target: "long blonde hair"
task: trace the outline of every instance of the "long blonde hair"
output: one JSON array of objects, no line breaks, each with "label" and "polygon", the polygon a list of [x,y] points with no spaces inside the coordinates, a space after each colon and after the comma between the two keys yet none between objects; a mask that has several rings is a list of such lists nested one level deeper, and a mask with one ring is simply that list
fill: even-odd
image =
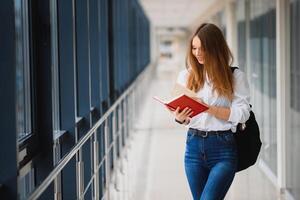
[{"label": "long blonde hair", "polygon": [[[233,57],[231,52],[228,46],[220,29],[216,25],[208,23],[203,23],[198,27],[196,31],[193,35],[190,41],[186,59],[186,66],[188,69],[191,68],[188,79],[187,86],[190,89],[196,92],[200,90],[203,86],[205,81],[205,74],[207,73],[208,79],[212,82],[213,86],[213,91],[216,91],[218,95],[226,98],[231,101],[233,98],[233,76],[230,67],[233,61]],[[194,37],[198,37],[201,42],[201,46],[204,52],[204,64],[200,64],[195,57],[192,52],[192,41]]]}]

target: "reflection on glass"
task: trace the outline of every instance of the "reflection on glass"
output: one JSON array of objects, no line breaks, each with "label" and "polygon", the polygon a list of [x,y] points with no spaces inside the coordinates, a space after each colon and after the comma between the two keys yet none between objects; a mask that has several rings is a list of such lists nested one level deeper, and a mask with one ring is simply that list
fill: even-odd
[{"label": "reflection on glass", "polygon": [[237,27],[237,43],[238,47],[237,54],[238,67],[243,71],[246,72],[246,43],[247,45],[246,38],[246,26],[245,7],[245,0],[241,0],[237,1],[236,9]]},{"label": "reflection on glass", "polygon": [[19,0],[15,0],[15,17],[16,39],[16,124],[16,130],[18,134],[18,138],[19,140],[23,138],[28,135],[31,131],[30,120],[30,89],[28,84],[30,79],[29,74],[29,57],[28,29],[28,22],[27,5],[26,1]]},{"label": "reflection on glass", "polygon": [[300,116],[300,65],[299,67],[300,59],[299,55],[300,51],[300,46],[299,48],[300,41],[299,37],[300,29],[299,19],[300,13],[300,0],[290,0],[290,39],[291,43],[290,54],[291,65],[290,76],[290,100],[289,104],[290,106],[289,121],[288,125],[289,129],[287,133],[287,161],[287,186],[288,190],[295,199],[300,199],[300,173],[299,175],[300,161],[299,155],[300,149],[300,136],[299,134]]},{"label": "reflection on glass", "polygon": [[276,34],[276,14],[275,10],[276,2],[275,0],[254,0],[250,2],[250,57],[251,79],[250,81],[252,90],[252,94],[251,94],[253,106],[260,127],[263,145],[261,153],[261,157],[270,169],[276,176],[277,172],[277,148],[276,125]]},{"label": "reflection on glass", "polygon": [[[15,32],[16,44],[15,42],[16,48],[16,125],[17,137],[18,141],[22,141],[24,139],[32,133],[31,126],[31,100],[30,93],[31,95],[30,84],[30,72],[29,49],[29,25],[28,4],[28,0],[14,0],[15,12],[15,26],[16,34]],[[18,199],[27,199],[28,195],[33,191],[34,187],[34,170],[32,165],[26,174],[21,174],[28,168],[24,167],[22,168],[18,176]]]},{"label": "reflection on glass", "polygon": [[25,176],[21,177],[20,178],[18,182],[18,188],[19,198],[20,200],[24,200],[28,199],[28,195],[32,192],[33,192],[34,188],[34,168],[31,168],[30,170]]},{"label": "reflection on glass", "polygon": [[16,101],[17,99],[16,104],[17,132],[19,134],[19,138],[23,137],[23,136],[25,132],[25,111],[24,106],[25,108],[24,85],[24,75],[23,56],[23,52],[22,48],[23,40],[22,29],[23,31],[22,24],[22,18],[21,1],[16,0],[15,3],[15,15],[16,37]]}]

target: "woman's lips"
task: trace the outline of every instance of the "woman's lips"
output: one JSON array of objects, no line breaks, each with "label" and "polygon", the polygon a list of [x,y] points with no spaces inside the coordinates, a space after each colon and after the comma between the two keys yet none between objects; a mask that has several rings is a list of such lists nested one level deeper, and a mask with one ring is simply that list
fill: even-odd
[{"label": "woman's lips", "polygon": [[198,62],[201,64],[203,63],[203,58],[197,57]]}]

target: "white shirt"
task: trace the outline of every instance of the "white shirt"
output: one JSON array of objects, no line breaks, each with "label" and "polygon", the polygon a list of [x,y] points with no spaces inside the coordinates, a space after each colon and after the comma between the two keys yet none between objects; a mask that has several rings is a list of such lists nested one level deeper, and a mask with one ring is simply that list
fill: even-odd
[{"label": "white shirt", "polygon": [[[202,99],[204,103],[215,106],[228,107],[231,109],[230,114],[228,121],[221,120],[207,113],[201,113],[193,117],[190,122],[186,127],[206,131],[230,130],[229,129],[236,133],[236,127],[238,123],[245,123],[248,119],[250,115],[250,104],[249,106],[250,98],[250,90],[248,82],[245,73],[239,69],[235,69],[233,74],[234,78],[234,97],[232,102],[223,97],[218,97],[216,92],[212,93],[212,85],[207,78],[202,89],[197,92],[197,97]],[[177,84],[178,83],[186,87],[189,73],[187,68],[179,73],[177,80]]]}]

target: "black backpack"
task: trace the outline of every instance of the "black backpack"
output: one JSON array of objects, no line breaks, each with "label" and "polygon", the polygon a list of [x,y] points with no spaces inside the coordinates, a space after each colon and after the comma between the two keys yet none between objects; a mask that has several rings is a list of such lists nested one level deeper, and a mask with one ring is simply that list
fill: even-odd
[{"label": "black backpack", "polygon": [[[247,120],[245,124],[238,124],[236,133],[234,135],[236,140],[238,156],[238,166],[236,172],[242,171],[243,170],[255,164],[256,161],[258,157],[261,147],[262,143],[260,139],[260,133],[259,128],[254,115],[253,111],[250,111],[250,116],[248,120]],[[232,72],[233,74],[234,70],[238,68],[239,67],[231,67]],[[250,107],[252,107],[251,104]]]}]

